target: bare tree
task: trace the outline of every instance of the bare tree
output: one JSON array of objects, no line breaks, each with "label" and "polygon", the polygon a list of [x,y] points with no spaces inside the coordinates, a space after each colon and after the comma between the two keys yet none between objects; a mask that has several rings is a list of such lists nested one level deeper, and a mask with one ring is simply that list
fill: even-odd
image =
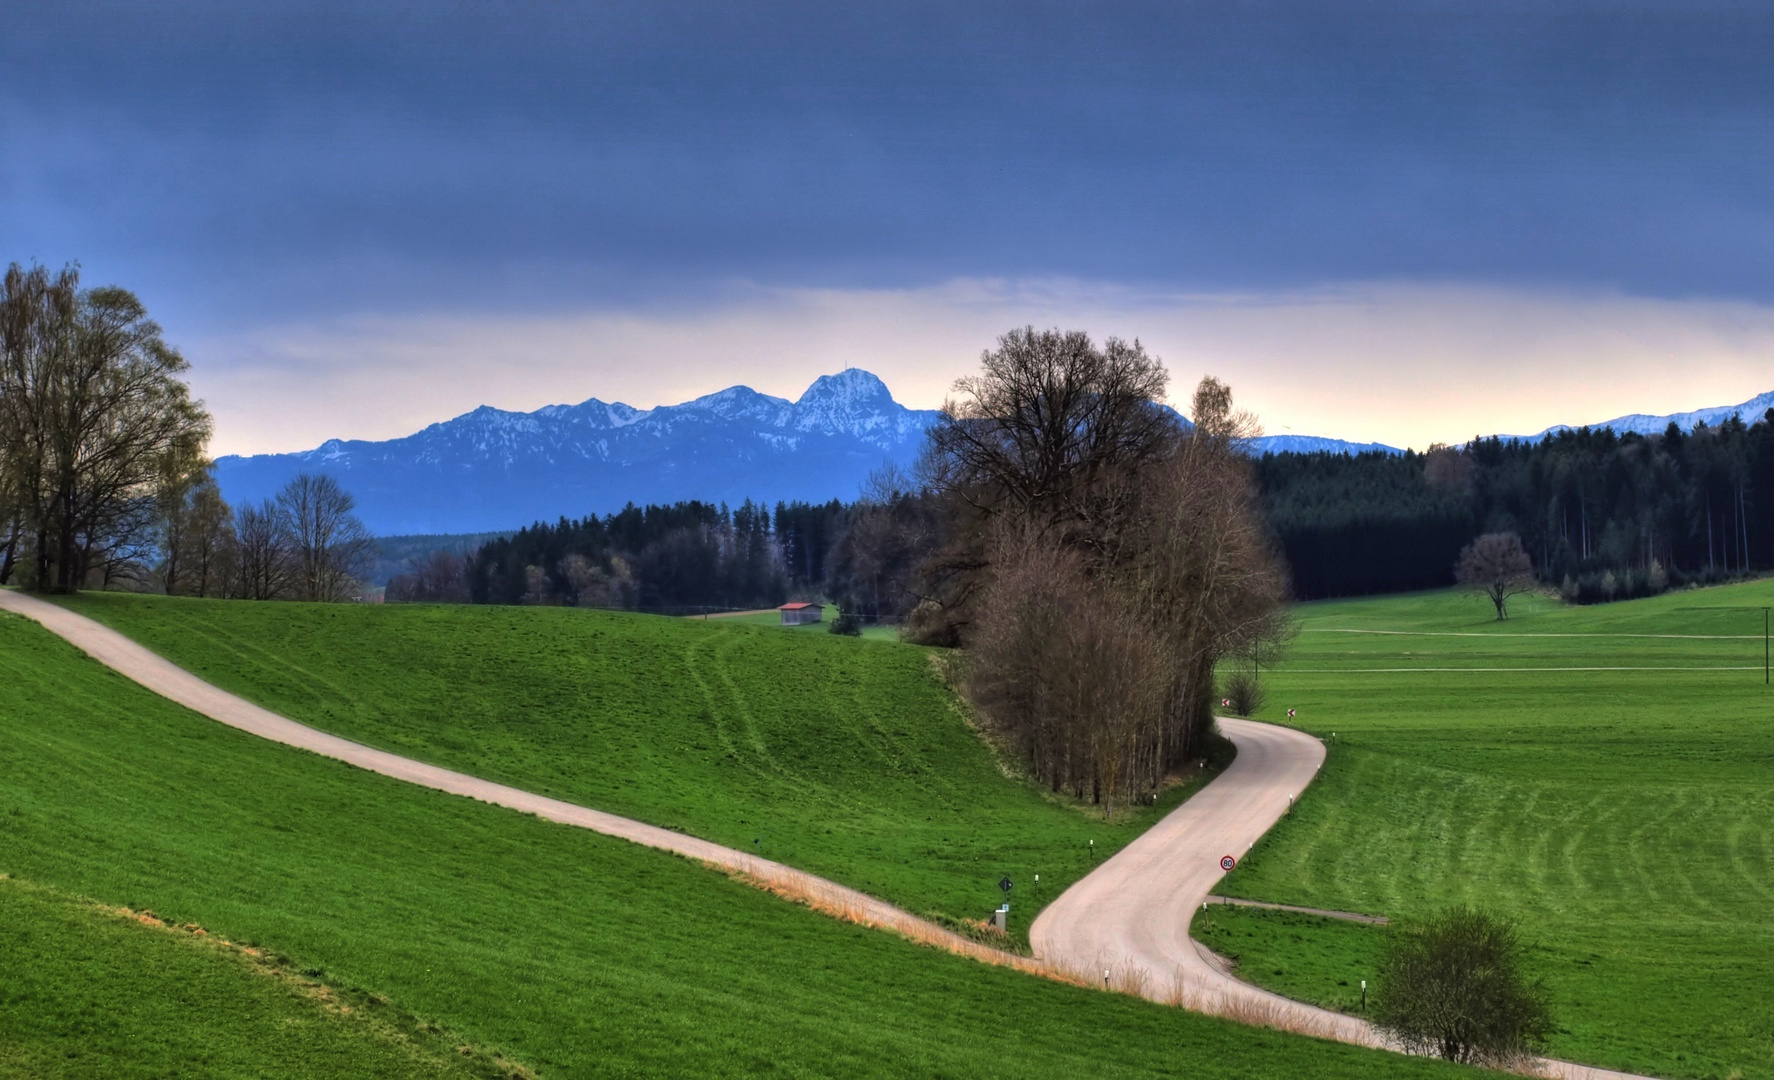
[{"label": "bare tree", "polygon": [[275,503],[266,500],[257,506],[244,506],[237,509],[234,518],[235,543],[233,550],[234,578],[229,591],[235,597],[253,600],[284,599],[292,594],[297,579],[296,564]]},{"label": "bare tree", "polygon": [[904,616],[919,599],[913,579],[923,561],[935,550],[942,534],[942,516],[937,502],[914,478],[890,466],[872,473],[865,483],[859,500],[848,510],[827,558],[827,591],[845,612],[878,619]]},{"label": "bare tree", "polygon": [[1171,770],[1204,752],[1212,729],[1215,666],[1228,655],[1255,659],[1272,657],[1289,626],[1282,609],[1287,581],[1262,525],[1244,446],[1256,431],[1253,419],[1233,410],[1229,389],[1208,378],[1195,393],[1193,429],[1172,439],[1168,452],[1130,473],[1129,496],[1114,516],[1099,517],[1093,543],[1078,544],[1075,534],[1038,518],[997,515],[988,526],[979,559],[989,569],[974,605],[978,611],[968,639],[967,692],[989,723],[1017,746],[1033,772],[1057,790],[1065,786],[1110,808],[1157,787]]},{"label": "bare tree", "polygon": [[409,570],[388,580],[384,598],[390,602],[469,603],[468,558],[460,554],[441,549],[409,559]]},{"label": "bare tree", "polygon": [[1494,604],[1498,621],[1507,619],[1507,602],[1511,596],[1531,591],[1535,586],[1532,562],[1516,533],[1484,533],[1463,549],[1456,567],[1456,579],[1459,584],[1483,595]]},{"label": "bare tree", "polygon": [[1213,728],[1214,674],[1222,659],[1242,658],[1254,678],[1256,658],[1272,657],[1290,628],[1285,609],[1287,576],[1265,530],[1245,447],[1260,431],[1253,416],[1234,410],[1231,391],[1217,380],[1206,377],[1196,389],[1191,408],[1192,429],[1178,441],[1172,455],[1144,472],[1141,499],[1126,528],[1122,562],[1107,571],[1133,611],[1155,629],[1165,650],[1169,683],[1165,725],[1151,749],[1154,776],[1202,753]]},{"label": "bare tree", "polygon": [[981,546],[992,522],[1001,517],[1031,525],[1098,563],[1114,561],[1129,508],[1138,497],[1137,476],[1144,467],[1168,455],[1178,434],[1174,416],[1161,405],[1167,378],[1162,365],[1139,345],[1110,337],[1099,349],[1084,332],[1020,329],[1000,337],[997,349],[982,354],[980,374],[956,381],[955,394],[930,432],[921,468],[928,486],[948,505],[949,540],[921,569],[925,637],[938,644],[959,642],[970,619],[973,594],[988,580],[990,565]]},{"label": "bare tree", "polygon": [[355,501],[331,476],[302,473],[290,481],[276,496],[277,513],[294,561],[296,597],[307,601],[332,602],[350,598],[359,586],[359,578],[373,553],[374,539],[353,513]]}]

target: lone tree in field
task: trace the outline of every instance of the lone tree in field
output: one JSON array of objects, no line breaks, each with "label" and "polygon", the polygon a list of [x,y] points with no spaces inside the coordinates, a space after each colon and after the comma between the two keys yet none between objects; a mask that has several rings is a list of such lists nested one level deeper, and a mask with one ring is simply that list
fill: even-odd
[{"label": "lone tree in field", "polygon": [[300,599],[322,603],[349,599],[360,575],[373,554],[374,538],[354,514],[355,501],[331,476],[302,473],[290,481],[276,496],[276,513],[293,561],[295,595]]},{"label": "lone tree in field", "polygon": [[1506,1067],[1537,1051],[1552,1027],[1544,984],[1528,980],[1521,970],[1522,948],[1515,925],[1490,913],[1464,907],[1448,909],[1419,926],[1394,936],[1378,973],[1374,1020],[1410,1051],[1439,1056],[1451,1061]]},{"label": "lone tree in field", "polygon": [[1507,619],[1507,602],[1511,596],[1530,591],[1535,585],[1532,563],[1516,533],[1486,533],[1462,550],[1456,569],[1456,578],[1459,584],[1483,595],[1493,603],[1499,620]]}]

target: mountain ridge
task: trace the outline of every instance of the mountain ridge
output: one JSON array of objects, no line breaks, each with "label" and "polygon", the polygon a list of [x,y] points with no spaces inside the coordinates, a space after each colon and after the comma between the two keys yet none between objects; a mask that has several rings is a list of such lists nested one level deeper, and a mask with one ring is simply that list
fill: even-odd
[{"label": "mountain ridge", "polygon": [[[364,523],[380,535],[492,532],[513,529],[534,521],[612,512],[627,503],[665,503],[690,499],[737,504],[748,498],[775,501],[853,500],[869,473],[886,464],[911,467],[938,412],[898,404],[882,379],[860,368],[819,376],[795,401],[736,385],[680,403],[644,409],[595,397],[520,413],[485,405],[390,441],[329,439],[310,451],[218,458],[216,477],[227,499],[238,505],[269,497],[300,471],[327,472],[354,494]],[[1744,403],[1664,415],[1634,414],[1587,426],[1648,434],[1660,432],[1672,421],[1690,430],[1698,422],[1716,423],[1736,412],[1752,423],[1774,405],[1774,391]],[[1254,439],[1252,453],[1402,453],[1387,445],[1284,433]],[[1535,436],[1499,436],[1533,442],[1574,426],[1558,424]]]},{"label": "mountain ridge", "polygon": [[895,401],[885,384],[872,373],[853,368],[818,378],[794,402],[737,385],[678,404],[642,409],[593,397],[576,404],[551,404],[530,412],[515,412],[484,405],[401,438],[380,441],[331,439],[306,452],[218,458],[216,477],[227,499],[238,504],[268,497],[301,471],[329,472],[356,497],[364,523],[381,535],[494,531],[541,520],[615,510],[627,502],[669,502],[697,497],[708,501],[852,499],[868,473],[886,463],[910,466],[937,411],[909,409]]},{"label": "mountain ridge", "polygon": [[1662,434],[1672,422],[1685,432],[1690,432],[1699,423],[1716,426],[1734,415],[1741,416],[1746,424],[1753,424],[1774,408],[1774,391],[1768,391],[1737,405],[1715,406],[1684,412],[1656,415],[1633,413],[1598,423],[1585,425],[1554,425],[1533,436],[1498,436],[1504,440],[1515,439],[1526,442],[1537,442],[1564,431],[1575,431],[1586,427],[1591,430],[1611,429],[1618,434],[1633,433],[1643,435]]}]

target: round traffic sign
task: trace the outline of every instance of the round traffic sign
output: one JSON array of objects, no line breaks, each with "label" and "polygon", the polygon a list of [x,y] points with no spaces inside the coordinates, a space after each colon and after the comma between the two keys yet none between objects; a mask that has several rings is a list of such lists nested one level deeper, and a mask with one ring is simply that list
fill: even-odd
[{"label": "round traffic sign", "polygon": [[1233,870],[1236,864],[1234,857],[1230,855],[1222,856],[1219,864],[1223,871],[1229,871]]}]

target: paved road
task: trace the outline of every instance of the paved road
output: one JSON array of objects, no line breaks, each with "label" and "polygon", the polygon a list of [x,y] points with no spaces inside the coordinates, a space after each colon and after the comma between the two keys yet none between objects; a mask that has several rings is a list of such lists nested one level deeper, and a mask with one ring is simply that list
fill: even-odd
[{"label": "paved road", "polygon": [[[1223,874],[1219,862],[1227,854],[1239,859],[1289,809],[1290,797],[1303,793],[1326,758],[1322,742],[1296,729],[1224,717],[1219,726],[1239,751],[1232,765],[1219,777],[1056,899],[1035,920],[1030,934],[1036,957],[1069,972],[1082,973],[1156,1000],[1365,1046],[1388,1047],[1387,1040],[1368,1023],[1355,1017],[1294,1002],[1232,977],[1212,954],[1189,937],[1189,924]],[[1543,1074],[1573,1080],[1626,1080],[1633,1075],[1555,1061],[1540,1061]]]},{"label": "paved road", "polygon": [[[857,922],[890,929],[981,961],[1040,973],[1046,964],[1094,984],[1106,970],[1115,986],[1156,1000],[1368,1046],[1387,1045],[1365,1021],[1284,999],[1230,977],[1188,935],[1189,922],[1221,875],[1217,862],[1225,853],[1240,857],[1287,809],[1289,795],[1302,793],[1325,758],[1321,742],[1293,729],[1227,718],[1219,722],[1239,753],[1226,772],[1048,906],[1030,929],[1038,963],[983,946],[875,898],[807,873],[690,836],[516,789],[355,743],[290,720],[208,683],[108,627],[49,602],[12,590],[0,589],[0,608],[31,618],[104,664],[160,695],[228,726],[399,780],[479,800],[681,855],[751,878],[767,887]],[[1557,1062],[1542,1062],[1546,1075],[1576,1080],[1646,1080],[1638,1077]]]}]

